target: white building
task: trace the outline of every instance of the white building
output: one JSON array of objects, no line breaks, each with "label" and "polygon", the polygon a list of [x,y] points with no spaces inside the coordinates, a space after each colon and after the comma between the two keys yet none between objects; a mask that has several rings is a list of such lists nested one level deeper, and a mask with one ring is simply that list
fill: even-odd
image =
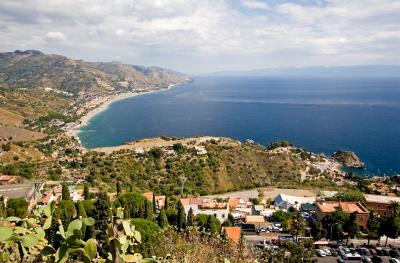
[{"label": "white building", "polygon": [[205,147],[203,146],[195,146],[194,148],[196,151],[197,155],[203,155],[207,154],[207,151]]},{"label": "white building", "polygon": [[279,194],[274,200],[274,205],[280,209],[285,210],[289,209],[290,207],[294,207],[299,210],[301,204],[308,203],[315,203],[316,199],[316,197],[306,197],[292,196],[283,194]]},{"label": "white building", "polygon": [[191,207],[193,212],[195,216],[199,214],[212,215],[216,217],[222,224],[228,217],[229,211],[229,207],[227,203],[219,203],[214,201],[210,199],[196,198],[181,198],[180,200],[184,207],[186,215],[187,215]]}]

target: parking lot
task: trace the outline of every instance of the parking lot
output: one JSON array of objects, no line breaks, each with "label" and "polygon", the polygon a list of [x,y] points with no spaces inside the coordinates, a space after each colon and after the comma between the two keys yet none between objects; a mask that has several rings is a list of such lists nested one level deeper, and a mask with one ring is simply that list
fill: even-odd
[{"label": "parking lot", "polygon": [[[331,257],[318,257],[317,260],[318,263],[337,263],[337,261],[338,257],[334,257],[330,256]],[[363,261],[357,260],[345,260],[346,263],[350,263],[355,262],[359,263]],[[389,259],[391,258],[385,257],[381,257],[384,263],[389,263]]]}]

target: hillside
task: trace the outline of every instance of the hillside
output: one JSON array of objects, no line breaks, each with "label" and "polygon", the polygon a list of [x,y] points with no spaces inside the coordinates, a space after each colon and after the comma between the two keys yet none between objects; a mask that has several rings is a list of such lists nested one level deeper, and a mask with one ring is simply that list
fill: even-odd
[{"label": "hillside", "polygon": [[[62,127],[68,123],[75,121],[92,109],[98,106],[110,96],[133,92],[139,92],[162,89],[171,84],[182,83],[188,80],[186,75],[155,67],[148,67],[127,65],[116,62],[87,62],[80,60],[75,60],[59,55],[48,55],[36,50],[18,51],[12,52],[0,53],[0,126],[6,126],[17,127],[52,134],[63,131]],[[0,129],[0,136],[4,138],[9,135],[1,132],[10,129]]]},{"label": "hillside", "polygon": [[[150,190],[169,195],[179,194],[183,178],[185,182],[184,188],[186,193],[204,195],[274,185],[290,187],[299,186],[334,186],[338,178],[343,178],[343,174],[338,170],[328,168],[330,164],[325,165],[329,158],[307,152],[300,148],[290,146],[270,149],[260,145],[239,142],[228,138],[206,137],[198,137],[196,138],[158,138],[141,140],[130,145],[126,148],[118,148],[117,151],[106,153],[92,151],[82,155],[76,155],[65,147],[70,153],[70,157],[56,160],[30,164],[31,177],[46,179],[67,180],[77,174],[83,174],[92,185],[109,191],[115,191],[115,187],[118,180],[126,189],[138,189],[142,191]],[[18,176],[19,166],[24,167],[25,163],[14,162],[12,171]],[[64,173],[55,178],[51,171],[58,167],[63,168]],[[198,153],[194,146],[205,148],[205,153]],[[7,165],[3,167],[4,174],[11,169]],[[138,152],[138,149],[145,149],[145,152]]]}]

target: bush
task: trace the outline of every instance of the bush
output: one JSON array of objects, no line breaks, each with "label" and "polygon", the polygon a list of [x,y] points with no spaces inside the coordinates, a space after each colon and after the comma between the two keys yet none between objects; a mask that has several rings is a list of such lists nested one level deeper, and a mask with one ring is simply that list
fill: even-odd
[{"label": "bush", "polygon": [[139,246],[141,251],[137,251],[143,253],[145,257],[153,255],[152,254],[152,250],[153,250],[152,246],[155,242],[157,240],[160,229],[157,224],[156,224],[152,221],[146,219],[136,218],[131,220],[133,226],[134,225],[135,226],[135,230],[139,231],[141,234],[141,243]]},{"label": "bush", "polygon": [[7,202],[7,208],[6,210],[7,216],[14,216],[18,217],[23,218],[27,215],[28,203],[24,198],[17,198],[13,199],[9,199]]}]

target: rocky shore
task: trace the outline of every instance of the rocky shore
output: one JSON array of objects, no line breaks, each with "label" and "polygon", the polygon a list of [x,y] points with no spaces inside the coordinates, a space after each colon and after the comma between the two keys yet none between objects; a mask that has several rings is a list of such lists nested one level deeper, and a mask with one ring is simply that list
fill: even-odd
[{"label": "rocky shore", "polygon": [[345,166],[350,168],[354,168],[361,169],[365,168],[365,165],[355,153],[350,151],[342,151],[340,150],[332,154],[332,157],[336,160],[341,163]]}]

